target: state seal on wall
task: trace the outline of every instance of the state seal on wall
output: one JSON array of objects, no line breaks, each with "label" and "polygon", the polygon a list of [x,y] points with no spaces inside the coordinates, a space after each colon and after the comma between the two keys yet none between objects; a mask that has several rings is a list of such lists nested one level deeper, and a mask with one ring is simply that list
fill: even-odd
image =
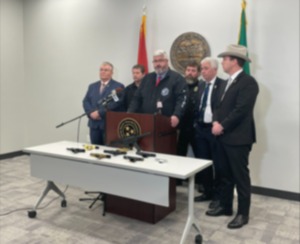
[{"label": "state seal on wall", "polygon": [[185,70],[186,66],[189,62],[194,60],[200,64],[201,60],[206,57],[210,55],[210,48],[208,43],[205,38],[201,35],[197,33],[193,32],[186,32],[177,37],[173,43],[171,47],[170,55],[172,66],[179,72],[183,74]]}]

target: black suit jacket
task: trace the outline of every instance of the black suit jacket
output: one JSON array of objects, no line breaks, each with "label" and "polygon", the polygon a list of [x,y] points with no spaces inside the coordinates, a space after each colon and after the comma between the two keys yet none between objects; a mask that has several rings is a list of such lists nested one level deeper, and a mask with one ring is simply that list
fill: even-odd
[{"label": "black suit jacket", "polygon": [[[219,138],[223,143],[231,145],[250,145],[256,141],[255,125],[254,121],[253,112],[255,103],[259,90],[258,85],[256,81],[252,76],[248,75],[242,71],[232,83],[221,99],[216,108],[213,115],[213,121],[218,121],[224,128],[224,132]],[[226,85],[225,82],[223,91]]]},{"label": "black suit jacket", "polygon": [[[224,89],[226,83],[225,80],[221,79],[217,77],[215,81],[211,96],[211,101],[210,101],[212,113],[214,113],[214,111],[220,100],[223,93]],[[196,104],[197,112],[199,111],[201,100],[204,90],[205,90],[206,82],[202,81],[201,80],[198,86],[199,88],[199,93],[200,99],[198,100],[198,104]]]},{"label": "black suit jacket", "polygon": [[149,114],[154,114],[158,112],[157,106],[157,102],[161,100],[162,106],[161,113],[166,116],[176,115],[180,120],[183,115],[185,110],[186,98],[187,85],[185,80],[182,75],[174,71],[169,69],[164,78],[160,82],[158,86],[155,85],[156,81],[156,73],[154,72],[147,74],[143,79],[140,86],[135,93],[133,97],[127,112],[139,112]]}]

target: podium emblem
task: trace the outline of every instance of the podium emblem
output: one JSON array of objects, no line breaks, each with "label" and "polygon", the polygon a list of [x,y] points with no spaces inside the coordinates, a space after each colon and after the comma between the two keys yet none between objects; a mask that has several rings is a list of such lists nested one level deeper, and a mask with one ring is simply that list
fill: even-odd
[{"label": "podium emblem", "polygon": [[118,125],[118,134],[119,138],[124,138],[132,136],[137,136],[141,134],[141,127],[139,123],[134,119],[130,118],[124,118]]}]

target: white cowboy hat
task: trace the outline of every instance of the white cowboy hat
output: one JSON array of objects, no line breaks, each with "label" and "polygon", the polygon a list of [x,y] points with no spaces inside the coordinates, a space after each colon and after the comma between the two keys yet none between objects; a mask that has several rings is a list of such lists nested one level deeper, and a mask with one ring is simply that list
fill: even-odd
[{"label": "white cowboy hat", "polygon": [[218,57],[231,56],[240,58],[245,60],[246,61],[251,62],[251,58],[250,60],[247,56],[247,49],[246,47],[241,45],[232,44],[228,46],[226,51],[219,54]]}]

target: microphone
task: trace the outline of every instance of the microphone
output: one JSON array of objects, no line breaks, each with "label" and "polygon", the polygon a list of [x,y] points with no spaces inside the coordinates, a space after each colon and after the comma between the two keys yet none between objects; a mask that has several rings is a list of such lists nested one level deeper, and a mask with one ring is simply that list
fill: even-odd
[{"label": "microphone", "polygon": [[111,102],[114,101],[114,102],[118,102],[120,100],[119,97],[124,89],[125,88],[119,87],[117,88],[113,90],[112,90],[111,94],[104,98],[105,99],[100,99],[97,103],[98,105],[102,105],[105,106]]}]

